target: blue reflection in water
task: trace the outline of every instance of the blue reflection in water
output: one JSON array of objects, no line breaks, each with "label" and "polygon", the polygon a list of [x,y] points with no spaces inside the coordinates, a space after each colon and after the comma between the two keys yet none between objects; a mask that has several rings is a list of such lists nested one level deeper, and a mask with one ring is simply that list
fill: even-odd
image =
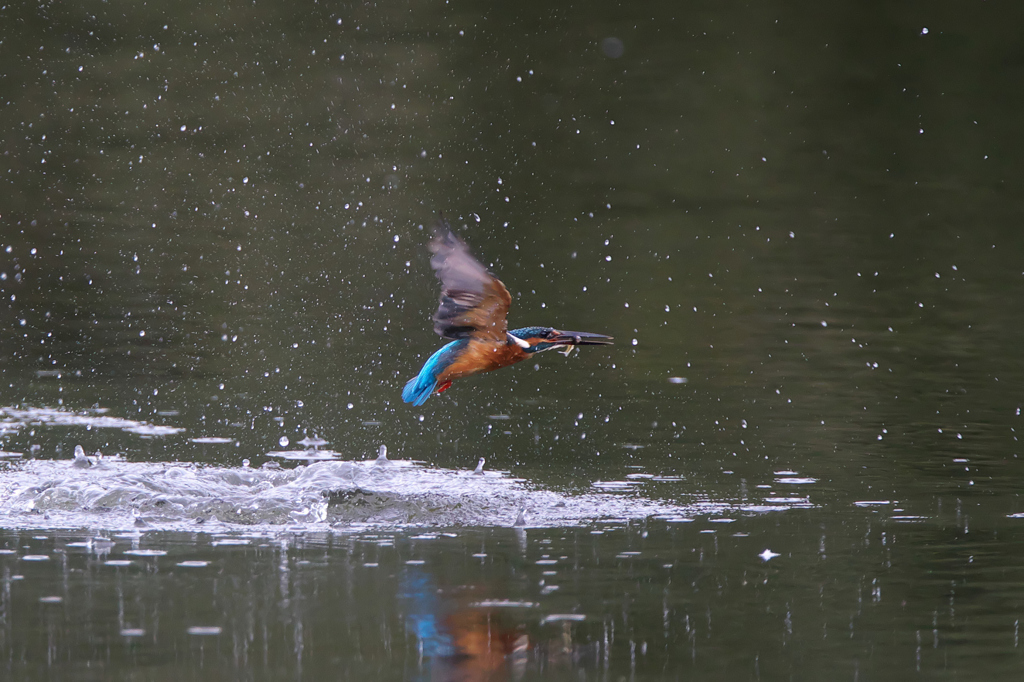
[{"label": "blue reflection in water", "polygon": [[442,604],[437,595],[436,587],[428,574],[423,571],[411,569],[405,571],[400,582],[400,597],[408,602],[408,611],[406,619],[406,629],[417,637],[421,654],[424,658],[451,657],[455,652],[452,636],[441,630],[439,622]]},{"label": "blue reflection in water", "polygon": [[417,638],[420,655],[420,665],[427,661],[427,668],[419,672],[413,679],[454,681],[495,680],[506,679],[510,673],[513,680],[522,678],[530,641],[520,624],[505,628],[486,611],[469,605],[453,604],[440,598],[436,584],[428,572],[410,568],[405,571],[400,580],[399,596],[407,603],[406,629]]}]

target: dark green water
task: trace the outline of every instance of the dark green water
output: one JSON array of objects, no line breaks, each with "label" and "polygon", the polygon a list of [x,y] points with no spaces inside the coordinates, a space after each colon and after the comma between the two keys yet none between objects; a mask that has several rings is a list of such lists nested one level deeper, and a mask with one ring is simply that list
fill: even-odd
[{"label": "dark green water", "polygon": [[[1024,604],[1024,527],[1018,435],[1024,375],[1024,273],[1021,7],[1010,3],[498,3],[143,3],[118,1],[0,6],[0,447],[25,455],[0,470],[0,606],[0,668],[7,679],[379,679],[428,680],[543,679],[1018,679],[1024,664],[1017,637]],[[198,463],[235,478],[315,435],[346,459],[372,458],[384,442],[392,455],[449,471],[471,469],[478,459],[524,481],[486,516],[437,497],[462,478],[399,494],[398,510],[415,501],[414,528],[402,525],[378,490],[359,517],[296,506],[289,522],[204,512],[219,490],[165,493],[155,462]],[[418,409],[401,403],[400,389],[441,342],[430,330],[438,290],[425,249],[428,227],[442,209],[514,295],[510,321],[612,334],[617,344],[465,379]],[[124,457],[120,498],[92,496],[95,479],[55,483],[23,460],[70,460],[75,445]],[[525,530],[509,528],[523,499],[533,519]],[[190,510],[168,522],[161,505]]]}]

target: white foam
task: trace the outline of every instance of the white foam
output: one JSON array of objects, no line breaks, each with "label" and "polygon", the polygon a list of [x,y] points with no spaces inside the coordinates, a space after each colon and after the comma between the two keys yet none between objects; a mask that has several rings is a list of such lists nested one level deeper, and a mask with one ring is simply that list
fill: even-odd
[{"label": "white foam", "polygon": [[14,432],[26,427],[39,425],[52,426],[81,426],[91,428],[111,428],[150,437],[172,435],[183,431],[185,429],[171,426],[154,425],[147,422],[106,416],[103,409],[96,409],[76,412],[50,408],[26,408],[4,407],[0,411],[0,417],[3,421],[2,426],[4,431]]}]

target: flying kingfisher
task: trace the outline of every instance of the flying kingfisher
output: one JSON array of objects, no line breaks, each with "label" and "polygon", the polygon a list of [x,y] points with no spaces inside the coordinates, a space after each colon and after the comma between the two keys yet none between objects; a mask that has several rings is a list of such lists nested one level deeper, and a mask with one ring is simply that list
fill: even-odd
[{"label": "flying kingfisher", "polygon": [[447,221],[442,216],[436,224],[429,248],[432,253],[431,265],[442,285],[439,308],[433,317],[435,332],[444,338],[454,340],[435,352],[426,362],[417,376],[407,383],[402,394],[404,402],[420,406],[434,393],[439,394],[449,388],[455,379],[504,367],[531,357],[535,353],[551,349],[559,349],[567,356],[578,345],[606,345],[612,343],[612,337],[586,332],[563,331],[547,327],[530,327],[508,330],[506,319],[512,297],[500,280],[490,274],[470,252],[468,246],[452,232]]}]

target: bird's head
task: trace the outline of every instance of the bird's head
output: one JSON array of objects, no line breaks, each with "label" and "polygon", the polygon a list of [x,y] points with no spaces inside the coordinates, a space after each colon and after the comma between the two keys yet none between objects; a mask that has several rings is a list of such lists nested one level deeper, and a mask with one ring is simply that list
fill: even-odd
[{"label": "bird's head", "polygon": [[568,351],[577,346],[584,345],[612,345],[612,337],[603,335],[586,332],[564,331],[547,327],[529,327],[509,331],[510,339],[522,348],[526,353],[534,353],[552,349],[564,349]]}]

